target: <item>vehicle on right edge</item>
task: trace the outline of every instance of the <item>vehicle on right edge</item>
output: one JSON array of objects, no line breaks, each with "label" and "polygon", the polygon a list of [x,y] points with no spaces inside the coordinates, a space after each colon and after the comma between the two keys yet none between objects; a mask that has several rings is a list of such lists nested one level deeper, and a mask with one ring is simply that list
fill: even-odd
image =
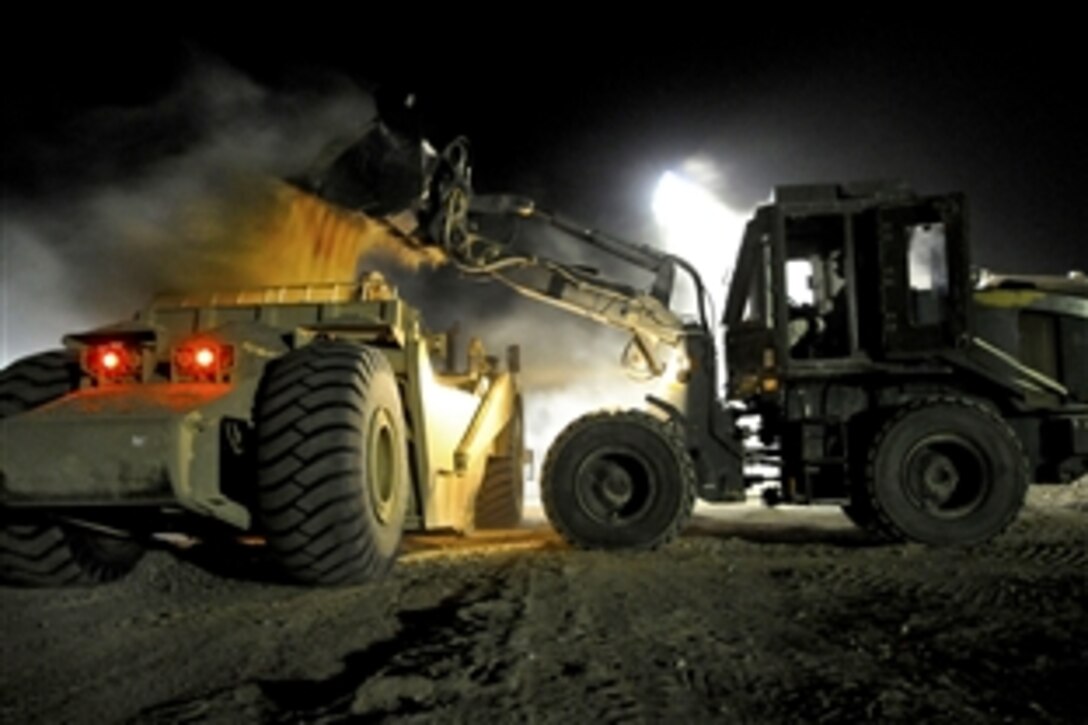
[{"label": "vehicle on right edge", "polygon": [[747,227],[725,314],[729,397],[760,417],[760,437],[781,459],[781,487],[771,494],[784,503],[837,503],[854,523],[883,535],[935,544],[968,544],[985,540],[1003,530],[1019,512],[1029,481],[1071,481],[1088,470],[1088,283],[1080,273],[1062,277],[995,276],[971,271],[964,195],[920,196],[899,183],[780,187],[772,203],[759,209]]}]

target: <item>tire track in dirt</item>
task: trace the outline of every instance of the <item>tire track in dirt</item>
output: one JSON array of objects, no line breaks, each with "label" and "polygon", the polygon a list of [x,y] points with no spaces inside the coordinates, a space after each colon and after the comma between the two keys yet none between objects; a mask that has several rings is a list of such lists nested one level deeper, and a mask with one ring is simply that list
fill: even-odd
[{"label": "tire track in dirt", "polygon": [[5,591],[0,604],[8,628],[0,642],[0,675],[21,692],[0,699],[0,719],[16,722],[80,721],[90,711],[107,720],[161,723],[468,722],[578,723],[582,722],[991,721],[1083,722],[1088,586],[1083,560],[1085,517],[1052,507],[1026,514],[1008,533],[986,545],[963,549],[935,549],[912,545],[870,546],[816,515],[813,525],[776,529],[773,520],[735,527],[726,520],[693,532],[660,551],[636,553],[575,551],[557,543],[549,530],[485,539],[424,540],[388,578],[361,588],[311,590],[221,579],[161,555],[117,587],[61,593]]},{"label": "tire track in dirt", "polygon": [[[760,722],[788,717],[816,722],[915,718],[950,722],[991,720],[1000,712],[1016,713],[1022,719],[1064,721],[1080,706],[1063,701],[1087,672],[1075,643],[1084,629],[1084,601],[1088,601],[1088,582],[1083,564],[1084,528],[1062,517],[1028,521],[1024,538],[1012,532],[988,545],[963,550],[931,549],[914,545],[861,547],[812,544],[796,546],[701,538],[691,542],[700,554],[711,559],[729,558],[742,580],[765,597],[763,602],[733,600],[739,611],[763,610],[746,635],[729,637],[734,660],[727,665],[711,662],[691,674],[692,687],[706,693],[708,700],[728,699],[734,705],[728,720]],[[760,651],[745,652],[745,644],[754,640]],[[1024,672],[1010,687],[1009,671]],[[1000,642],[989,658],[977,655]],[[773,585],[759,584],[764,575]]]},{"label": "tire track in dirt", "polygon": [[1022,562],[1035,566],[1042,565],[1053,568],[1088,569],[1088,520],[1085,520],[1083,539],[1079,541],[1060,540],[1056,541],[1042,541],[1024,540],[1012,542],[994,551],[995,558]]},{"label": "tire track in dirt", "polygon": [[[394,635],[342,655],[340,668],[328,677],[311,679],[250,679],[229,687],[164,702],[142,710],[133,722],[241,722],[302,723],[350,720],[354,722],[380,722],[389,719],[435,719],[452,706],[461,707],[467,691],[489,708],[503,707],[502,701],[512,699],[516,688],[506,675],[512,667],[510,639],[524,608],[524,588],[511,573],[514,563],[492,564],[468,577],[458,577],[456,588],[433,602],[395,613],[399,624]],[[408,590],[420,579],[406,581],[404,597],[412,595]]]},{"label": "tire track in dirt", "polygon": [[[927,549],[917,545],[892,545],[867,557],[864,552],[845,560],[826,558],[782,571],[803,581],[810,586],[821,584],[844,593],[868,593],[876,597],[906,599],[918,602],[954,604],[971,608],[1028,605],[1031,598],[1023,593],[1035,585],[1052,586],[1088,568],[1088,553],[1086,546],[1068,538],[1059,541],[1004,540],[999,543],[962,550]],[[960,570],[971,570],[974,574],[967,579],[956,575]],[[893,566],[889,560],[900,560]]]},{"label": "tire track in dirt", "polygon": [[[702,721],[722,714],[717,705],[698,685],[699,655],[692,646],[716,637],[699,617],[690,614],[690,594],[663,562],[669,554],[626,554],[603,552],[573,552],[546,569],[538,567],[533,576],[531,604],[527,614],[533,660],[523,687],[533,694],[530,721],[548,723],[579,721],[622,723]],[[661,635],[679,628],[689,634],[675,639]]]},{"label": "tire track in dirt", "polygon": [[[760,723],[785,719],[812,722],[847,721],[855,703],[865,699],[856,684],[840,680],[836,668],[828,668],[828,662],[847,663],[859,657],[846,642],[834,637],[815,637],[812,622],[819,619],[823,612],[804,596],[799,573],[814,565],[808,552],[792,554],[793,547],[771,547],[770,557],[761,555],[764,547],[757,545],[745,552],[731,546],[728,568],[717,575],[722,579],[720,603],[702,623],[706,634],[691,643],[689,665],[684,674],[705,710],[723,721]],[[707,565],[705,577],[714,576],[713,568]],[[697,627],[700,621],[694,618],[688,626]]]},{"label": "tire track in dirt", "polygon": [[[636,695],[619,675],[623,665],[607,640],[602,640],[594,618],[587,608],[584,589],[578,588],[579,566],[555,560],[533,572],[530,579],[532,597],[527,616],[527,627],[522,636],[529,651],[528,661],[523,668],[522,700],[530,722],[561,723],[580,720],[604,723],[645,722],[645,717]],[[571,552],[575,560],[588,556],[579,552]],[[612,631],[620,623],[612,621],[607,631]],[[547,711],[539,711],[540,703],[547,703]]]},{"label": "tire track in dirt", "polygon": [[[914,546],[892,546],[820,562],[799,557],[795,568],[780,560],[767,571],[788,590],[784,595],[799,602],[812,601],[811,630],[798,632],[782,649],[789,666],[763,691],[806,721],[826,721],[916,718],[935,721],[991,720],[997,711],[1020,719],[1064,721],[1069,703],[1061,703],[1056,713],[1041,704],[1050,692],[1073,692],[1075,679],[1084,675],[1083,654],[1075,652],[1076,631],[1084,632],[1084,607],[1088,586],[1077,545],[1082,529],[1051,530],[1052,541],[1021,541],[1009,535],[988,545],[961,550],[928,549]],[[974,655],[983,641],[987,650],[1004,651],[992,660]],[[819,653],[806,651],[809,640],[820,648]],[[829,662],[841,662],[838,673],[827,666]],[[819,595],[821,590],[834,592],[834,598]],[[1019,672],[1014,681],[1008,678],[1009,671]]]}]

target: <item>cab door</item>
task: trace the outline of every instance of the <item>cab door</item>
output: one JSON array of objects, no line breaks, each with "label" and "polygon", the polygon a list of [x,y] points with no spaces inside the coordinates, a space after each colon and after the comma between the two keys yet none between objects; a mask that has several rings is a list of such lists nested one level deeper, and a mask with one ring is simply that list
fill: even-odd
[{"label": "cab door", "polygon": [[882,347],[886,356],[910,355],[954,347],[968,328],[967,314],[970,290],[969,258],[965,225],[964,197],[960,194],[919,200],[908,205],[880,209],[877,214],[881,284]]},{"label": "cab door", "polygon": [[777,371],[779,356],[774,325],[775,305],[769,291],[774,288],[771,238],[778,219],[772,208],[762,207],[748,224],[730,285],[730,292],[723,320],[725,327],[725,345],[730,397],[740,399],[747,398],[757,391],[761,375],[773,375]]}]

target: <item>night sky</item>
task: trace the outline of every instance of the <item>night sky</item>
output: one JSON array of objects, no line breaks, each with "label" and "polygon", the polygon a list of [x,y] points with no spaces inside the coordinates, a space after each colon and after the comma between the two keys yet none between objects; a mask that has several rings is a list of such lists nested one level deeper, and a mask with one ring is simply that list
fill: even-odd
[{"label": "night sky", "polygon": [[516,191],[617,233],[637,236],[648,225],[650,193],[661,173],[693,159],[708,160],[719,173],[714,190],[736,209],[751,209],[778,183],[901,177],[924,192],[966,191],[971,202],[974,261],[996,269],[1049,272],[1088,267],[1088,216],[1080,195],[1088,186],[1088,145],[1084,133],[1082,41],[1073,22],[1050,18],[1036,22],[1010,17],[960,23],[916,10],[894,23],[874,18],[832,23],[803,18],[783,21],[773,13],[737,18],[725,28],[708,17],[682,17],[636,33],[620,23],[579,30],[577,23],[535,27],[529,22],[491,33],[469,20],[424,27],[323,17],[295,28],[210,30],[211,21],[193,30],[87,32],[72,41],[28,31],[4,44],[4,200],[52,198],[125,176],[147,160],[184,152],[187,129],[175,116],[157,121],[152,113],[123,138],[97,138],[81,120],[102,111],[152,108],[201,63],[225,64],[269,89],[299,88],[333,74],[363,88],[403,88],[419,95],[426,131],[437,143],[465,133],[474,143],[476,187],[486,191]]}]

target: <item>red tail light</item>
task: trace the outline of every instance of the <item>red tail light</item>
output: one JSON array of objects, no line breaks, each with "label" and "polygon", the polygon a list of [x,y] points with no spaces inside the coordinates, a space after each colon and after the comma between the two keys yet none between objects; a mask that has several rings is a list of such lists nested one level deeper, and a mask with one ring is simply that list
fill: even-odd
[{"label": "red tail light", "polygon": [[117,351],[111,350],[107,350],[101,353],[100,359],[103,369],[110,371],[115,371],[123,364],[121,356]]},{"label": "red tail light", "polygon": [[140,350],[120,342],[109,342],[90,346],[83,351],[83,368],[99,382],[119,382],[137,379],[141,376],[142,360]]},{"label": "red tail light", "polygon": [[221,345],[213,341],[193,341],[175,348],[173,355],[173,380],[184,381],[219,382],[225,379],[233,365],[233,348],[228,345]]},{"label": "red tail light", "polygon": [[197,348],[193,355],[194,362],[196,367],[204,369],[211,369],[215,366],[218,359],[217,351],[210,347],[205,346]]}]

